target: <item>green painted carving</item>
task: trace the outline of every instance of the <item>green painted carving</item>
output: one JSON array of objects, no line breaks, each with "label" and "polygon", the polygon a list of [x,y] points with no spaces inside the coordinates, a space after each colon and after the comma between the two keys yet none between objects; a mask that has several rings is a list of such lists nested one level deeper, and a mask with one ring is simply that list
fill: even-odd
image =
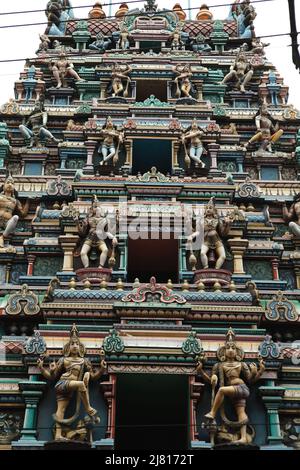
[{"label": "green painted carving", "polygon": [[62,269],[63,263],[63,258],[61,257],[48,257],[40,256],[42,257],[37,257],[34,268],[34,275],[37,276],[55,276],[58,271],[59,273]]},{"label": "green painted carving", "polygon": [[40,355],[45,354],[47,350],[47,346],[45,341],[43,337],[41,335],[39,331],[35,330],[33,336],[27,339],[27,340],[24,345],[24,348],[27,354],[31,354]]},{"label": "green painted carving", "polygon": [[237,172],[238,170],[236,163],[232,161],[223,161],[218,163],[218,170],[222,171],[223,172],[227,172],[231,173],[233,172]]},{"label": "green painted carving", "polygon": [[86,103],[84,103],[80,105],[76,110],[76,114],[91,114],[92,112],[92,108]]},{"label": "green painted carving", "polygon": [[84,32],[88,33],[88,22],[83,20],[82,21],[78,21],[78,23],[76,25],[76,33],[80,32]]},{"label": "green painted carving", "polygon": [[114,329],[110,331],[110,335],[105,338],[103,342],[103,348],[106,353],[121,353],[125,350],[125,346],[123,341],[118,332]]},{"label": "green painted carving", "polygon": [[270,358],[271,359],[276,359],[280,357],[280,348],[277,343],[274,343],[271,336],[267,335],[266,336],[263,342],[259,345],[258,349],[259,353],[262,358],[266,359]]},{"label": "green painted carving", "polygon": [[213,114],[215,116],[226,116],[227,114],[225,108],[222,106],[218,106],[218,105],[214,107]]},{"label": "green painted carving", "polygon": [[201,343],[199,339],[197,339],[197,333],[193,330],[188,337],[183,343],[182,346],[182,350],[184,354],[195,355],[196,355],[200,354],[203,350]]},{"label": "green painted carving", "polygon": [[256,280],[273,280],[271,265],[269,261],[258,260],[246,260],[244,264],[245,264],[245,267],[246,273],[252,275],[252,278]]},{"label": "green painted carving", "polygon": [[161,101],[152,94],[152,95],[143,102],[136,102],[134,106],[137,107],[170,107],[171,105],[170,103],[164,102]]}]

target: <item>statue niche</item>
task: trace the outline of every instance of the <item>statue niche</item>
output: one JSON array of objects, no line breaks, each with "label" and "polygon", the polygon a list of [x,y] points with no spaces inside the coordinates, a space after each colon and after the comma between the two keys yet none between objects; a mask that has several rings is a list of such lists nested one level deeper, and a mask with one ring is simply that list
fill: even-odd
[{"label": "statue niche", "polygon": [[107,91],[109,101],[122,101],[130,96],[131,92],[131,79],[129,75],[132,71],[132,67],[127,64],[125,66],[118,64],[113,64],[111,74],[111,81],[108,86]]}]

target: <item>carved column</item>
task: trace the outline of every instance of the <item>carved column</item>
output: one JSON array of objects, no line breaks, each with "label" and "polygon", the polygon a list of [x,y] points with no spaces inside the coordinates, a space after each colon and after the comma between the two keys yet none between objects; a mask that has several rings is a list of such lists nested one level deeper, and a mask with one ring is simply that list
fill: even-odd
[{"label": "carved column", "polygon": [[269,444],[278,444],[282,442],[282,437],[280,428],[279,413],[278,411],[284,395],[285,389],[281,387],[274,386],[274,384],[271,385],[259,387],[259,391],[261,395],[267,410],[268,426],[268,434],[267,439]]},{"label": "carved column", "polygon": [[123,167],[126,170],[131,171],[133,163],[133,141],[132,139],[128,139],[126,138],[125,142],[124,140],[124,144],[126,151],[126,159],[125,163]]},{"label": "carved column", "polygon": [[279,262],[277,258],[273,258],[271,262],[272,266],[273,280],[278,281],[279,279],[279,273],[278,269],[279,265]]},{"label": "carved column", "polygon": [[115,432],[116,410],[116,374],[110,374],[109,381],[100,383],[104,392],[104,396],[107,401],[108,407],[107,427],[106,434],[106,439],[115,439]]},{"label": "carved column", "polygon": [[28,255],[27,257],[28,261],[27,276],[32,276],[33,274],[34,269],[34,265],[36,258],[36,256],[34,255]]},{"label": "carved column", "polygon": [[210,169],[213,170],[217,170],[218,162],[218,153],[221,145],[214,143],[208,145],[210,157],[211,157],[211,165]]},{"label": "carved column", "polygon": [[73,235],[63,235],[59,237],[59,241],[61,245],[64,252],[63,272],[73,272],[74,268],[73,255],[74,257],[74,251],[76,247],[77,243],[79,239],[79,236]]},{"label": "carved column", "polygon": [[87,151],[87,160],[84,170],[94,170],[93,159],[94,154],[97,143],[97,141],[96,141],[89,140],[85,142],[85,144]]},{"label": "carved column", "polygon": [[181,145],[179,139],[178,141],[177,139],[172,141],[172,165],[173,169],[178,168],[179,166],[178,160],[178,156],[180,145]]},{"label": "carved column", "polygon": [[244,254],[248,246],[249,242],[248,240],[237,238],[233,238],[235,239],[229,239],[228,242],[230,246],[233,256],[234,269],[233,274],[245,274],[244,268],[243,261]]},{"label": "carved column", "polygon": [[21,438],[18,442],[19,445],[24,441],[36,441],[37,433],[37,410],[39,402],[47,385],[45,382],[39,381],[33,381],[29,380],[27,381],[23,381],[19,383],[19,387],[21,391],[26,405],[24,421],[23,428],[21,434]]},{"label": "carved column", "polygon": [[199,439],[197,428],[197,408],[198,404],[201,394],[202,389],[205,385],[199,382],[196,382],[196,377],[194,376],[190,376],[189,378],[190,396],[190,421],[191,425],[190,430],[190,438],[191,442],[195,441]]}]

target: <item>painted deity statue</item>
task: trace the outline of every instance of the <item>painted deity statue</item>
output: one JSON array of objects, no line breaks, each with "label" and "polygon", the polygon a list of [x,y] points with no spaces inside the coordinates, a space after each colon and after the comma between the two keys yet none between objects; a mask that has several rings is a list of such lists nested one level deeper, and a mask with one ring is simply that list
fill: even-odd
[{"label": "painted deity statue", "polygon": [[272,143],[276,143],[280,139],[284,132],[281,128],[280,130],[278,123],[274,126],[274,121],[268,110],[268,105],[263,104],[260,109],[260,110],[255,119],[257,129],[257,133],[249,140],[245,147],[247,149],[249,145],[255,142],[261,142],[260,146],[259,151],[267,151],[272,152]]},{"label": "painted deity statue", "polygon": [[[197,166],[205,167],[204,163],[201,159],[204,149],[203,144],[201,139],[204,133],[198,125],[195,118],[190,128],[182,134],[181,140],[184,146],[185,152],[185,161],[188,167],[190,167],[191,159],[195,162]],[[186,142],[189,142],[189,150],[187,147]]]},{"label": "painted deity statue", "polygon": [[[54,419],[56,423],[55,440],[70,440],[65,437],[65,428],[71,426],[79,418],[81,403],[82,403],[87,414],[89,423],[97,424],[100,420],[97,415],[97,410],[92,407],[90,403],[89,392],[89,380],[98,380],[104,373],[107,367],[104,358],[104,351],[100,351],[100,367],[94,369],[91,364],[85,357],[85,348],[79,338],[79,334],[75,324],[70,330],[70,339],[63,349],[63,357],[56,362],[51,362],[49,368],[44,368],[44,360],[40,357],[37,364],[43,376],[47,379],[58,380],[55,386],[57,405],[57,410]],[[66,412],[75,391],[77,395],[76,410],[74,415],[70,418],[65,418]]]},{"label": "painted deity statue", "polygon": [[[230,328],[227,333],[225,344],[218,349],[217,356],[219,362],[214,365],[212,369],[212,375],[210,376],[204,371],[202,362],[198,362],[197,371],[207,383],[211,383],[212,389],[212,406],[210,411],[205,416],[206,421],[204,426],[211,430],[212,425],[216,426],[215,431],[218,441],[229,442],[242,445],[250,443],[253,437],[253,433],[247,431],[249,420],[246,411],[246,399],[250,396],[250,391],[247,384],[252,384],[258,381],[262,375],[265,369],[264,360],[259,360],[259,369],[255,363],[248,364],[243,362],[244,352],[241,348],[237,346],[234,331]],[[238,420],[239,421],[230,421],[225,414],[224,401],[226,396],[232,401]],[[215,419],[219,409],[221,414],[222,425],[217,428]],[[215,395],[216,385],[220,387]]]},{"label": "painted deity statue", "polygon": [[[214,251],[216,253],[217,257],[215,269],[221,269],[226,259],[226,254],[224,245],[221,238],[222,237],[227,235],[230,229],[233,219],[227,217],[223,218],[219,215],[214,202],[214,198],[212,198],[205,208],[204,217],[204,236],[201,248],[201,262],[204,270],[209,268],[208,254],[210,250]],[[188,243],[192,243],[196,238],[200,236],[200,232],[196,230],[188,239]]]},{"label": "painted deity statue", "polygon": [[105,53],[105,52],[110,46],[112,42],[109,38],[105,36],[100,32],[99,32],[96,37],[96,41],[95,41],[89,45],[89,49],[91,50],[95,50],[101,53]]},{"label": "painted deity statue", "polygon": [[[286,223],[289,223],[289,228],[290,232],[294,235],[295,238],[299,239],[300,237],[300,193],[296,194],[298,195],[295,195],[293,203],[289,210],[288,210],[285,200],[283,203],[283,218]],[[280,203],[283,201],[277,201]]]},{"label": "painted deity statue", "polygon": [[81,79],[77,72],[74,70],[74,66],[67,58],[66,53],[62,51],[59,55],[59,59],[51,63],[49,67],[57,83],[56,89],[63,87],[67,87],[67,77],[71,77],[78,81],[84,81],[84,79]]},{"label": "painted deity statue", "polygon": [[113,159],[113,164],[116,164],[118,162],[120,146],[124,140],[124,132],[118,131],[111,118],[112,117],[108,117],[105,125],[101,131],[101,134],[103,138],[103,142],[101,146],[101,151],[103,159],[99,165],[103,165]]},{"label": "painted deity statue", "polygon": [[70,0],[50,0],[47,4],[45,13],[48,21],[48,25],[46,30],[46,34],[53,35],[61,35],[64,33],[66,26],[66,21],[74,17],[72,8]]},{"label": "painted deity statue", "polygon": [[230,72],[226,75],[221,83],[223,85],[229,82],[235,82],[237,87],[242,93],[246,92],[246,87],[251,80],[253,76],[254,71],[251,65],[247,59],[244,52],[240,52],[237,57],[234,64],[230,68]]},{"label": "painted deity statue", "polygon": [[6,179],[3,185],[0,189],[0,248],[4,248],[5,240],[10,237],[14,233],[17,226],[19,220],[19,216],[24,217],[28,214],[29,208],[29,201],[27,201],[23,207],[20,201],[17,199],[18,195],[15,189],[13,177],[9,176]]},{"label": "painted deity statue", "polygon": [[[112,97],[124,96],[122,97],[127,98],[129,95],[129,88],[131,81],[130,77],[128,76],[132,70],[131,66],[127,64],[125,68],[119,64],[114,64],[112,68],[112,81],[109,88],[109,92]],[[126,85],[123,85],[125,81]]]},{"label": "painted deity statue", "polygon": [[119,40],[117,44],[117,49],[126,50],[130,48],[130,34],[126,26],[122,25],[124,26],[121,26],[120,36]]},{"label": "painted deity statue", "polygon": [[188,98],[192,98],[191,91],[192,93],[192,88],[193,88],[191,80],[190,80],[193,75],[193,73],[190,65],[188,64],[187,64],[183,66],[179,64],[177,64],[174,68],[173,66],[173,71],[177,76],[174,80],[175,85],[176,85],[175,97],[178,98],[183,97]]},{"label": "painted deity statue", "polygon": [[49,140],[55,143],[59,143],[60,141],[54,137],[52,133],[46,128],[48,119],[48,115],[44,108],[44,104],[40,101],[36,101],[34,109],[27,119],[26,123],[19,126],[20,131],[26,142],[27,146],[31,148],[34,146],[39,147],[42,145],[42,141]]},{"label": "painted deity statue", "polygon": [[209,44],[206,44],[206,38],[200,32],[192,42],[192,48],[194,52],[204,53],[209,52],[211,52],[212,49],[210,45],[209,47]]},{"label": "painted deity statue", "polygon": [[180,50],[183,48],[184,44],[181,39],[181,31],[180,27],[176,27],[176,28],[172,34],[171,37],[171,49],[174,50]]},{"label": "painted deity statue", "polygon": [[95,199],[86,218],[82,221],[77,221],[79,235],[85,239],[81,251],[81,258],[84,268],[89,268],[89,254],[92,248],[97,248],[100,253],[99,269],[104,269],[108,256],[109,249],[105,240],[109,239],[112,240],[113,251],[118,244],[118,240],[113,234],[108,231],[109,222],[107,216],[108,212],[99,208],[97,200]]}]

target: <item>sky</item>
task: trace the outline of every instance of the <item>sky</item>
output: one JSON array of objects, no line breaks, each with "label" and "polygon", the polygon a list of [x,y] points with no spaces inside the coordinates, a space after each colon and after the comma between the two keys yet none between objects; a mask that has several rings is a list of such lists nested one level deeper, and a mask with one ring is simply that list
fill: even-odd
[{"label": "sky", "polygon": [[[44,10],[48,0],[11,0],[7,2],[0,1],[0,60],[15,59],[25,59],[29,57],[34,57],[39,43],[39,34],[45,31],[46,25],[41,25],[25,27],[3,28],[8,25],[18,25],[26,23],[41,23],[46,21],[46,17],[43,11],[36,13],[2,15],[1,13],[31,10]],[[265,39],[263,40],[272,44],[266,49],[268,59],[276,66],[285,83],[290,88],[289,103],[300,109],[300,75],[292,62],[291,55],[291,40],[289,36],[275,38]],[[289,23],[288,0],[273,0],[271,1],[254,4],[257,12],[255,23],[256,36],[264,36],[270,34],[289,33],[290,29]],[[0,104],[7,102],[10,97],[14,97],[14,84],[24,67],[24,61],[10,63],[0,62]],[[208,3],[215,19],[224,19],[228,16],[229,6],[222,6],[216,7],[216,5],[231,4],[230,0],[209,0],[205,2],[201,0],[181,0],[180,4],[185,10],[190,3],[193,9],[190,13],[192,18],[195,19],[198,9],[202,3]],[[75,10],[77,18],[86,18],[95,0],[72,0],[72,6],[88,6]],[[156,0],[160,8],[172,8],[177,0]],[[300,32],[300,0],[295,0],[298,30]],[[103,8],[108,16],[109,13],[109,0],[102,0]],[[116,3],[116,0],[111,1],[116,4],[112,7],[113,14],[122,2]],[[143,7],[145,1],[135,2],[133,6]]]}]

